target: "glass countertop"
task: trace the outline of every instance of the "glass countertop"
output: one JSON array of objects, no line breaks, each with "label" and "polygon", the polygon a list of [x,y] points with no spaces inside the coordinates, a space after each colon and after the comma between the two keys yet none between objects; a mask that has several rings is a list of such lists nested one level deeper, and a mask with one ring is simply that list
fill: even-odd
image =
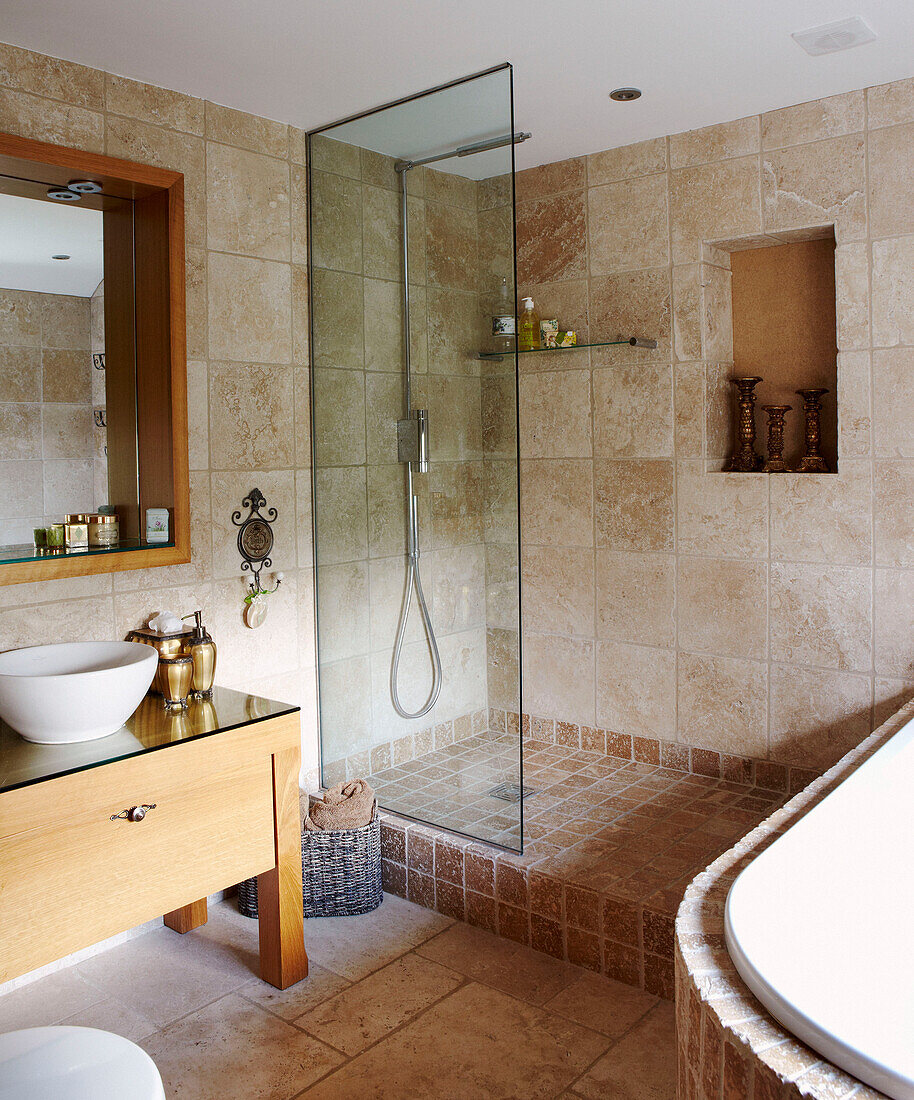
[{"label": "glass countertop", "polygon": [[71,744],[41,745],[26,741],[0,720],[0,793],[49,779],[85,770],[187,741],[299,711],[297,706],[225,688],[214,687],[212,699],[188,700],[187,710],[167,711],[160,696],[146,696],[136,711],[120,730],[106,737]]},{"label": "glass countertop", "polygon": [[0,546],[0,564],[18,563],[36,561],[56,561],[82,557],[113,554],[134,551],[174,547],[174,541],[160,542],[150,542],[139,539],[124,539],[111,546],[97,547],[68,548],[55,552],[36,548],[32,543]]}]

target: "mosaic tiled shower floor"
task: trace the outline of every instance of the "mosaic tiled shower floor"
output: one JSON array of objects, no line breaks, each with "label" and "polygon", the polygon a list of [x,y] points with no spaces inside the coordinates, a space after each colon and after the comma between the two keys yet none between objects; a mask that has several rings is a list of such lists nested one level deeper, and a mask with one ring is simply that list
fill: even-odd
[{"label": "mosaic tiled shower floor", "polygon": [[[784,801],[784,793],[528,739],[524,746],[524,785],[537,792],[524,801],[524,864],[561,878],[673,913],[689,881],[720,853]],[[391,811],[514,849],[520,847],[519,806],[489,796],[496,784],[519,781],[517,735],[484,733],[372,776],[380,804]]]}]

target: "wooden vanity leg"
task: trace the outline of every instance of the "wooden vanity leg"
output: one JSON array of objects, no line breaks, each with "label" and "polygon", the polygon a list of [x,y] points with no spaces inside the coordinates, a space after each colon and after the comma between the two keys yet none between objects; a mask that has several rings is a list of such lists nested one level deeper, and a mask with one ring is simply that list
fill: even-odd
[{"label": "wooden vanity leg", "polygon": [[207,899],[203,898],[164,915],[163,920],[165,925],[179,933],[184,934],[207,923],[208,918],[207,905]]},{"label": "wooden vanity leg", "polygon": [[274,819],[276,848],[276,867],[258,876],[258,899],[261,978],[280,989],[290,987],[308,974],[308,960],[304,945],[302,890],[302,870],[298,775],[300,764],[300,750],[296,748],[273,754]]}]

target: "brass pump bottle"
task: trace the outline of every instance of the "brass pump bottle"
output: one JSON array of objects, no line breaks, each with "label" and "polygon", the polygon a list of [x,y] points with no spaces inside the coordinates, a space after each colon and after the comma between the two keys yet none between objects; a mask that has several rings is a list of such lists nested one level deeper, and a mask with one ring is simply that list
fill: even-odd
[{"label": "brass pump bottle", "polygon": [[212,694],[215,673],[217,652],[215,643],[202,624],[202,611],[198,610],[191,615],[185,616],[184,619],[194,618],[195,622],[193,632],[185,647],[185,653],[193,659],[193,670],[191,694],[199,698],[209,698]]}]

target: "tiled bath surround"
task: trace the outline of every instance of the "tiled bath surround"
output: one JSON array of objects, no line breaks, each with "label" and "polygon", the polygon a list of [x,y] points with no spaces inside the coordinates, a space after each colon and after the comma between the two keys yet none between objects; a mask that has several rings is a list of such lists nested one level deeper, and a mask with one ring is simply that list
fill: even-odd
[{"label": "tiled bath surround", "polygon": [[[519,292],[533,295],[539,309],[593,342],[633,333],[658,339],[657,351],[623,348],[521,356],[521,431],[526,709],[647,738],[822,770],[831,764],[914,692],[914,654],[909,607],[914,584],[909,534],[914,516],[914,456],[911,412],[914,369],[914,292],[908,270],[914,253],[914,185],[905,152],[914,133],[914,81],[904,81],[520,172],[517,182]],[[717,473],[729,446],[731,338],[728,255],[708,240],[766,240],[834,224],[836,247],[840,474],[834,475],[750,475]]]},{"label": "tiled bath surround", "polygon": [[675,978],[677,1017],[679,1100],[791,1100],[801,1097],[829,1100],[877,1100],[882,1095],[821,1058],[775,1021],[755,998],[737,972],[726,949],[724,934],[724,906],[730,886],[743,868],[871,756],[914,716],[914,705],[908,704],[879,727],[874,733],[711,864],[689,887],[677,915],[675,927]]}]

